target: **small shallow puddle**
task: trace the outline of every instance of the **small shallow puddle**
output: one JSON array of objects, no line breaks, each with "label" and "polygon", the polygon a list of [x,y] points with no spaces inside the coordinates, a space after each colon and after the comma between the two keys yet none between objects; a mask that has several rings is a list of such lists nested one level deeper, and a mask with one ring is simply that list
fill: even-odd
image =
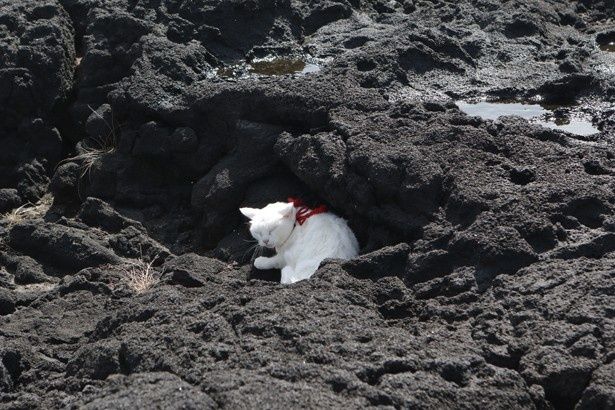
[{"label": "small shallow puddle", "polygon": [[611,52],[615,52],[615,30],[611,31],[608,31],[597,34],[596,38],[596,42],[599,47],[602,51]]},{"label": "small shallow puddle", "polygon": [[575,135],[584,136],[592,135],[600,132],[600,130],[595,127],[591,121],[577,118],[575,119],[571,119],[566,123],[562,123],[559,121],[541,121],[543,120],[536,121],[536,123],[548,128],[556,129],[568,132]]},{"label": "small shallow puddle", "polygon": [[564,131],[581,136],[591,135],[600,132],[589,120],[572,116],[571,117],[563,116],[555,117],[553,111],[538,104],[515,103],[499,102],[486,102],[470,103],[463,101],[457,101],[456,105],[467,115],[480,117],[484,119],[494,120],[502,116],[518,116],[545,127]]},{"label": "small shallow puddle", "polygon": [[457,101],[456,104],[462,111],[471,116],[478,116],[484,119],[494,120],[502,116],[508,116],[513,115],[528,119],[539,117],[548,113],[546,109],[537,104],[507,103],[500,103],[486,102],[482,101],[477,103],[469,103],[462,101]]},{"label": "small shallow puddle", "polygon": [[603,44],[600,44],[599,46],[602,51],[613,52],[615,52],[615,41],[611,41]]},{"label": "small shallow puddle", "polygon": [[249,71],[255,74],[271,76],[280,75],[285,75],[298,73],[305,74],[316,72],[320,70],[319,66],[315,64],[306,62],[299,59],[277,58],[275,59],[268,59],[253,61],[250,65]]},{"label": "small shallow puddle", "polygon": [[265,76],[276,76],[296,74],[304,75],[320,71],[321,67],[317,64],[299,59],[291,58],[269,58],[265,59],[255,60],[250,63],[244,64],[240,64],[217,69],[217,75],[226,78],[234,78],[245,77],[250,75]]}]

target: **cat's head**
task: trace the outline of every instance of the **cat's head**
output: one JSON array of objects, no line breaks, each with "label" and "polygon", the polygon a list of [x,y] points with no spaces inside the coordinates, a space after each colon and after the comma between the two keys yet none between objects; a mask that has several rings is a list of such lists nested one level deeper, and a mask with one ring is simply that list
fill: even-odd
[{"label": "cat's head", "polygon": [[295,209],[292,203],[277,202],[269,204],[263,208],[240,208],[241,213],[250,219],[250,232],[254,239],[258,241],[259,245],[269,248],[274,248],[284,243],[290,235],[293,229],[295,221]]}]

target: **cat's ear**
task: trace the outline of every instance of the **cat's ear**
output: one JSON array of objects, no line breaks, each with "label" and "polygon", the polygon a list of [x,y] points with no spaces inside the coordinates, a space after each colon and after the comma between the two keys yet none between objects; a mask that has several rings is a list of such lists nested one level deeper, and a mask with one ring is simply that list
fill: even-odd
[{"label": "cat's ear", "polygon": [[242,207],[244,208],[240,208],[240,211],[242,214],[250,219],[253,219],[257,214],[259,210],[254,208]]},{"label": "cat's ear", "polygon": [[282,209],[280,213],[281,213],[282,217],[287,218],[293,218],[294,216],[294,205],[291,203],[288,204],[287,203],[283,209]]}]

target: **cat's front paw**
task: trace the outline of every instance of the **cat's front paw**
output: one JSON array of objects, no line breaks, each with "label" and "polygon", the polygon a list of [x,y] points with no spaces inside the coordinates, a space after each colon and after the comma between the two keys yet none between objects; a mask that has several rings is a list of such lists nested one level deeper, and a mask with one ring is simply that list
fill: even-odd
[{"label": "cat's front paw", "polygon": [[254,267],[260,270],[263,270],[270,269],[269,258],[261,256],[257,257],[254,261]]}]

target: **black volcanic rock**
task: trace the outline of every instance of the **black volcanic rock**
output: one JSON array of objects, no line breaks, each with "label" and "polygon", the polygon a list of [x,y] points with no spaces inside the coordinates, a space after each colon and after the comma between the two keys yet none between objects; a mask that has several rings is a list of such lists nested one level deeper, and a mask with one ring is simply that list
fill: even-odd
[{"label": "black volcanic rock", "polygon": [[[612,1],[514,1],[201,0],[195,1],[141,0],[0,0],[0,393],[0,407],[15,408],[460,408],[592,409],[613,407],[615,227],[614,82],[610,50]],[[324,204],[348,221],[361,245],[361,256],[349,261],[325,260],[311,279],[289,286],[278,285],[279,271],[256,271],[251,265],[257,251],[237,208],[287,200],[292,195],[313,206]],[[545,115],[531,120],[510,116],[491,120],[465,114],[456,104],[459,100],[542,104]],[[591,122],[598,132],[583,136],[553,128],[575,129],[577,119]],[[37,201],[50,192],[54,203]]]},{"label": "black volcanic rock", "polygon": [[613,362],[612,362],[601,367],[593,372],[591,380],[587,389],[585,390],[578,407],[581,409],[587,409],[599,407],[610,407],[615,405],[615,384],[614,386],[612,375],[615,370]]},{"label": "black volcanic rock", "polygon": [[39,264],[36,260],[27,256],[18,256],[0,253],[0,260],[14,276],[14,280],[16,284],[28,284],[45,282],[50,279],[44,271],[43,266]]},{"label": "black volcanic rock", "polygon": [[19,195],[17,190],[12,188],[4,188],[0,190],[0,212],[6,212],[14,208],[18,207],[21,203],[21,199]]},{"label": "black volcanic rock", "polygon": [[138,230],[142,230],[144,229],[140,223],[125,217],[113,209],[110,205],[99,199],[95,198],[87,198],[82,205],[78,215],[79,219],[88,225],[94,227],[101,227],[104,231],[114,233],[119,232],[123,229],[130,226]]},{"label": "black volcanic rock", "polygon": [[48,115],[56,105],[64,103],[73,86],[72,82],[74,70],[75,56],[72,25],[67,14],[57,2],[52,0],[41,1],[28,0],[18,2],[4,1],[2,4],[3,16],[2,20],[3,34],[0,44],[2,55],[0,75],[3,93],[0,114],[3,127],[13,124],[17,125],[23,116],[34,114]]},{"label": "black volcanic rock", "polygon": [[110,409],[147,408],[153,406],[159,408],[188,408],[211,409],[217,408],[215,401],[205,393],[173,374],[162,372],[154,372],[127,376],[120,375],[112,377],[111,384],[108,388],[102,389],[91,388],[84,392],[83,397],[77,405],[85,409]]},{"label": "black volcanic rock", "polygon": [[118,262],[118,257],[86,233],[77,229],[49,223],[26,222],[15,226],[10,231],[10,244],[15,249],[34,256],[51,265],[70,270],[77,270],[106,263]]},{"label": "black volcanic rock", "polygon": [[42,1],[32,0],[16,2],[5,0],[0,5],[2,11],[0,25],[0,121],[0,141],[3,147],[0,151],[0,188],[16,188],[23,202],[36,202],[43,194],[54,166],[62,158],[62,140],[58,128],[60,124],[58,112],[66,108],[73,86],[75,60],[74,35],[69,16],[56,1]]},{"label": "black volcanic rock", "polygon": [[14,299],[11,294],[11,292],[5,289],[0,289],[0,315],[6,315],[15,312],[15,303]]}]

